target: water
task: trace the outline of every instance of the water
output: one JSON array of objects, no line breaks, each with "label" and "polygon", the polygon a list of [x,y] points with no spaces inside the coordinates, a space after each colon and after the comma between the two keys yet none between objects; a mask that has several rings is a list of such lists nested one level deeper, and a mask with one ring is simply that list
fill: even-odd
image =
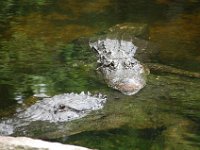
[{"label": "water", "polygon": [[74,92],[89,91],[93,93],[102,93],[108,95],[108,101],[105,107],[102,111],[96,112],[85,118],[80,120],[70,122],[66,124],[49,124],[35,122],[30,126],[21,129],[14,135],[22,135],[49,140],[80,145],[100,149],[131,149],[199,149],[200,145],[200,129],[199,125],[200,121],[200,97],[199,86],[200,80],[168,74],[152,74],[149,76],[147,86],[137,94],[132,96],[126,96],[112,89],[108,88],[100,76],[95,71],[97,58],[93,52],[85,46],[74,40],[83,36],[90,37],[95,33],[99,33],[119,23],[131,22],[136,23],[145,23],[149,25],[149,39],[158,48],[159,52],[156,58],[155,62],[164,64],[191,71],[200,72],[200,57],[199,44],[200,32],[199,28],[200,24],[200,2],[196,0],[177,1],[159,0],[154,0],[150,1],[144,0],[137,1],[121,0],[87,0],[83,1],[77,0],[62,0],[58,1],[54,0],[21,1],[17,2],[4,0],[0,5],[0,41],[1,45],[0,54],[0,118],[10,117],[23,107],[27,107],[39,100],[31,96],[38,94],[54,95],[69,92]]}]

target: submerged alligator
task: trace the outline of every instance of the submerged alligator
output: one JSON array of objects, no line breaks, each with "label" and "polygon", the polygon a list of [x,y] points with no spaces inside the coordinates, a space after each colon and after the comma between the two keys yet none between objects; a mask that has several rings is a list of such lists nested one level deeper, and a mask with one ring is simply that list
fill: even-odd
[{"label": "submerged alligator", "polygon": [[106,38],[106,39],[95,41],[97,42],[91,43],[90,42],[90,47],[94,48],[98,53],[100,66],[98,69],[102,72],[105,79],[109,86],[113,87],[115,89],[119,90],[123,93],[127,95],[132,95],[136,93],[144,87],[146,83],[146,76],[148,73],[148,69],[145,68],[138,60],[134,58],[137,48],[132,42],[133,41],[129,41],[113,39]]},{"label": "submerged alligator", "polygon": [[90,48],[94,49],[98,54],[98,60],[99,66],[97,70],[100,70],[107,84],[111,87],[122,92],[123,94],[130,95],[136,94],[139,91],[145,86],[147,77],[150,71],[163,72],[176,74],[185,76],[192,77],[200,78],[200,74],[183,70],[160,64],[152,63],[156,56],[157,50],[151,49],[152,47],[148,48],[149,43],[148,42],[148,30],[146,25],[136,24],[120,24],[122,25],[117,25],[113,27],[103,36],[97,37],[97,39],[92,39],[89,43]]},{"label": "submerged alligator", "polygon": [[101,94],[95,95],[91,95],[89,92],[86,94],[83,92],[79,94],[73,93],[67,93],[54,96],[50,98],[45,98],[39,101],[25,110],[17,114],[11,119],[6,119],[0,122],[0,135],[9,135],[15,132],[15,128],[16,129],[20,127],[29,125],[31,122],[38,121],[47,121],[52,123],[61,122],[65,122],[81,118],[87,115],[92,111],[100,109],[102,109],[106,101],[106,97]]},{"label": "submerged alligator", "polygon": [[[143,64],[135,57],[136,53],[137,52],[145,49],[147,45],[147,40],[142,40],[147,34],[148,30],[146,25],[137,24],[123,24],[121,25],[117,25],[109,29],[106,34],[96,38],[90,40],[89,44],[90,48],[94,49],[98,54],[98,61],[99,66],[97,70],[98,70],[102,73],[105,80],[108,85],[109,86],[121,92],[126,95],[131,95],[135,94],[143,88],[146,84],[146,78],[149,73],[149,69]],[[140,38],[137,37],[142,37]]]}]

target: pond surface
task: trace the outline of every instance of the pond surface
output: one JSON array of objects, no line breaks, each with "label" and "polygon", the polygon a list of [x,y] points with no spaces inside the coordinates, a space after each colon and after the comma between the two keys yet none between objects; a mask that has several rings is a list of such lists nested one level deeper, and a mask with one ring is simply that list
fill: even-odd
[{"label": "pond surface", "polygon": [[156,58],[155,62],[164,64],[190,71],[200,72],[200,51],[199,47],[200,33],[200,2],[197,0],[174,1],[166,0],[142,0],[138,1],[134,0],[59,0],[38,0],[20,1],[6,0],[0,3],[0,118],[9,118],[23,107],[27,107],[36,102],[38,100],[33,95],[47,95],[51,96],[68,92],[74,92],[89,91],[92,93],[101,93],[107,95],[108,99],[105,108],[82,119],[66,123],[54,124],[49,124],[45,122],[36,122],[27,127],[21,129],[12,135],[21,135],[84,146],[91,148],[106,150],[110,150],[161,149],[180,149],[195,150],[200,148],[200,79],[183,77],[177,75],[158,73],[149,75],[147,84],[145,88],[135,95],[131,96],[126,96],[108,87],[100,76],[95,71],[97,59],[95,53],[86,47],[76,43],[76,39],[83,37],[90,37],[96,33],[100,33],[117,24],[122,23],[146,23],[149,27],[149,39],[158,49],[159,53]]}]

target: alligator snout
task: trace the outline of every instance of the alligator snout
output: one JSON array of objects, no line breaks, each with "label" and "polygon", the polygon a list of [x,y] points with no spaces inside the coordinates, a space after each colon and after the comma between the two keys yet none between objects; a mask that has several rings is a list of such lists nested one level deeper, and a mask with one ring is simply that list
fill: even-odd
[{"label": "alligator snout", "polygon": [[135,94],[144,87],[144,84],[142,84],[138,82],[134,81],[136,80],[129,79],[124,81],[120,82],[118,85],[117,84],[115,88],[120,91],[124,94],[127,95],[131,95]]}]

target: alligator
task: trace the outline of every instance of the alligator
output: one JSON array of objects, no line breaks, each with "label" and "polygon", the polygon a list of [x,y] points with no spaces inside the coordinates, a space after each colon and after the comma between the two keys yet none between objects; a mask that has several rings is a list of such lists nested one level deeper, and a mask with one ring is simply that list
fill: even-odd
[{"label": "alligator", "polygon": [[29,125],[31,122],[38,121],[47,121],[51,123],[61,122],[65,122],[70,121],[81,118],[87,115],[92,111],[100,109],[102,109],[106,101],[106,97],[105,96],[101,94],[92,95],[88,92],[86,95],[83,91],[79,94],[73,93],[67,93],[53,96],[53,97],[44,98],[41,100],[39,100],[34,104],[25,110],[22,111],[18,113],[13,117],[10,119],[5,119],[0,122],[0,135],[9,135],[15,132],[15,128],[16,129],[20,127]]},{"label": "alligator", "polygon": [[89,43],[90,48],[94,49],[97,53],[99,66],[97,69],[102,73],[105,80],[108,85],[109,86],[127,95],[131,95],[135,94],[139,91],[145,86],[147,79],[148,74],[151,72],[160,72],[171,73],[185,76],[192,77],[200,78],[200,74],[175,68],[173,67],[160,64],[154,62],[155,57],[158,51],[154,47],[152,50],[152,44],[149,44],[148,39],[148,29],[147,25],[142,24],[136,24],[126,23],[124,24],[119,24],[115,26],[110,28],[109,31],[105,32],[105,35],[102,35],[96,38],[92,38]]},{"label": "alligator", "polygon": [[90,47],[94,48],[98,53],[99,58],[98,62],[101,66],[97,69],[102,72],[105,79],[109,86],[113,87],[115,89],[119,90],[123,93],[127,95],[132,95],[136,93],[144,87],[146,83],[146,75],[147,75],[149,71],[136,59],[134,57],[135,51],[136,53],[137,47],[131,42],[133,41],[127,41],[123,40],[113,39],[106,38],[106,39],[99,40],[90,44]]}]

